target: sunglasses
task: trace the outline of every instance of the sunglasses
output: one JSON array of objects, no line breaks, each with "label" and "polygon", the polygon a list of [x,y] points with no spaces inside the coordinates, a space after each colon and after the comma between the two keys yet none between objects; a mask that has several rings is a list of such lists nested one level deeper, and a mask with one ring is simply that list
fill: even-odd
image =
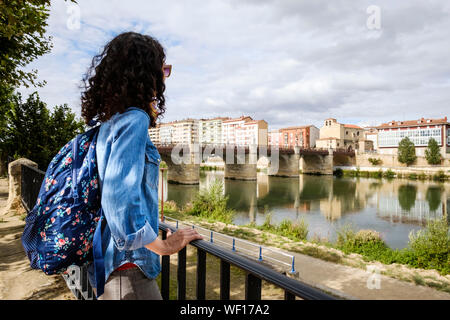
[{"label": "sunglasses", "polygon": [[166,78],[170,76],[172,68],[172,65],[163,65],[163,73],[165,78],[166,76]]}]

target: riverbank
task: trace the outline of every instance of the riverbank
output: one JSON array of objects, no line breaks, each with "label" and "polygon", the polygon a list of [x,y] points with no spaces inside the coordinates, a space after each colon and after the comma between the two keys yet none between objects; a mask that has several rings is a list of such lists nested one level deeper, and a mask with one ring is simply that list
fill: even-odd
[{"label": "riverbank", "polygon": [[[368,261],[361,255],[352,253],[348,254],[319,242],[303,241],[295,241],[286,237],[265,231],[249,226],[240,226],[218,222],[209,222],[200,218],[165,209],[167,215],[191,224],[195,224],[211,230],[244,239],[270,247],[281,249],[290,254],[294,255],[300,279],[314,286],[324,287],[343,292],[345,295],[359,299],[450,299],[450,275],[443,276],[435,270],[428,270],[412,268],[408,266],[399,264],[385,264],[374,261]],[[372,275],[371,270],[379,273],[379,290],[369,284]]]},{"label": "riverbank", "polygon": [[403,178],[413,180],[429,180],[445,182],[450,180],[450,167],[423,168],[411,167],[385,167],[377,166],[369,167],[347,166],[335,166],[333,170],[336,176],[362,177],[373,178]]},{"label": "riverbank", "polygon": [[[74,300],[73,294],[70,292],[61,276],[48,276],[39,270],[34,270],[30,268],[29,263],[21,244],[21,237],[25,223],[22,218],[25,213],[22,208],[16,211],[3,212],[0,218],[0,300]],[[8,183],[6,179],[0,178],[0,213],[6,204],[8,193]]]}]

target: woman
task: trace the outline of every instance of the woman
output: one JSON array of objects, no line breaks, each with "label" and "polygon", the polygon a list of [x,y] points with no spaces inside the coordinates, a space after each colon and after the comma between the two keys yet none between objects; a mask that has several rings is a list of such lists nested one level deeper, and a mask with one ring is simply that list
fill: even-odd
[{"label": "woman", "polygon": [[[82,115],[86,123],[101,122],[97,143],[97,160],[102,198],[101,202],[106,222],[101,241],[105,266],[105,283],[104,293],[98,299],[161,299],[161,295],[155,279],[160,272],[160,264],[159,255],[169,255],[177,252],[186,246],[190,241],[203,238],[191,228],[177,230],[174,234],[169,233],[166,240],[158,239],[158,179],[160,155],[148,136],[148,130],[165,111],[165,78],[170,75],[171,66],[165,64],[165,53],[159,42],[150,36],[131,32],[127,32],[119,35],[108,43],[101,54],[94,57],[87,73],[84,77],[84,91],[82,95]],[[91,284],[93,277],[93,267],[90,267]]]}]

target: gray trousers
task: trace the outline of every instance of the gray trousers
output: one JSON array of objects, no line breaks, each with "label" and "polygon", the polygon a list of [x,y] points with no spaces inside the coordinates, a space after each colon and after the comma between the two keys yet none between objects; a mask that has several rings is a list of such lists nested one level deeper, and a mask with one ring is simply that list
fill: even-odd
[{"label": "gray trousers", "polygon": [[112,272],[107,281],[104,288],[104,294],[99,297],[98,300],[163,300],[158,286],[156,280],[147,278],[139,268],[133,268],[125,270]]}]

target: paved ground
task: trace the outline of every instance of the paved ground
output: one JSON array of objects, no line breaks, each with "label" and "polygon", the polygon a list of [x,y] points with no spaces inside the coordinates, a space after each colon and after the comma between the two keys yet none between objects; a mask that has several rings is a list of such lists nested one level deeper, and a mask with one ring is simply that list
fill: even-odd
[{"label": "paved ground", "polygon": [[[21,237],[24,227],[24,223],[19,216],[8,213],[0,216],[0,300],[51,299],[66,300],[73,299],[72,295],[60,276],[48,276],[39,270],[34,270],[29,267],[29,261],[24,252],[21,242]],[[6,179],[0,179],[0,213],[6,204],[8,193],[8,184]]]}]

